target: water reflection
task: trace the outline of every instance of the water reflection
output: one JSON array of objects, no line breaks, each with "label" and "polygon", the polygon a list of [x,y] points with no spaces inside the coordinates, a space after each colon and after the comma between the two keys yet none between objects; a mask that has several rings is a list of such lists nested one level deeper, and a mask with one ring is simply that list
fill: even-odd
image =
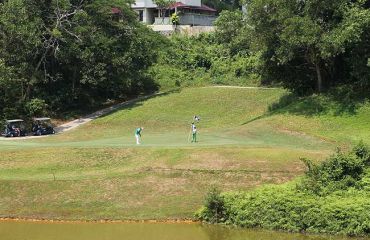
[{"label": "water reflection", "polygon": [[3,240],[124,240],[204,240],[322,240],[326,239],[347,240],[351,238],[322,236],[314,236],[299,234],[293,234],[265,231],[243,229],[209,225],[193,224],[180,224],[176,223],[172,224],[162,223],[52,223],[30,222],[0,222],[0,239]]},{"label": "water reflection", "polygon": [[[350,238],[335,236],[311,235],[291,233],[280,232],[259,230],[247,229],[235,228],[231,227],[227,227],[208,225],[204,225],[199,227],[205,232],[207,236],[206,240],[329,240],[343,240],[366,239],[364,238]],[[367,237],[366,240],[370,240]]]}]

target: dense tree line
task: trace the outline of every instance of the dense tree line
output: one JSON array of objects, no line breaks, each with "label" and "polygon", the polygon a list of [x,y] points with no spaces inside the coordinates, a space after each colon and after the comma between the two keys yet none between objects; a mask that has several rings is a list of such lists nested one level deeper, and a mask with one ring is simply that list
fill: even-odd
[{"label": "dense tree line", "polygon": [[34,114],[43,110],[48,106],[54,112],[59,112],[79,106],[87,107],[108,99],[122,98],[155,88],[154,84],[146,73],[146,69],[156,60],[156,46],[159,36],[136,21],[137,16],[130,8],[130,3],[122,0],[47,0],[43,1],[23,0],[0,1],[0,118],[11,118]]},{"label": "dense tree line", "polygon": [[323,0],[250,0],[247,3],[247,14],[243,17],[244,23],[240,20],[240,13],[234,12],[223,12],[217,22],[219,37],[219,41],[222,41],[232,49],[239,51],[238,47],[245,39],[251,44],[246,48],[251,55],[260,54],[262,63],[259,70],[265,83],[281,83],[286,87],[300,94],[308,94],[314,92],[322,92],[341,84],[346,84],[355,91],[370,92],[370,70],[369,66],[370,52],[370,0],[341,0],[337,1]]}]

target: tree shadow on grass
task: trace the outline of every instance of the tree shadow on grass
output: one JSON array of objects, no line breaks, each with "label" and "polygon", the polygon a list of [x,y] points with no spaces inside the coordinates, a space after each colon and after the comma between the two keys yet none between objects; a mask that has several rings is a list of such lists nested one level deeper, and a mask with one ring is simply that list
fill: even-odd
[{"label": "tree shadow on grass", "polygon": [[309,96],[302,97],[292,93],[288,93],[282,96],[278,101],[271,104],[270,105],[265,113],[259,116],[249,120],[241,125],[245,125],[258,120],[263,119],[276,114],[282,114],[287,113],[291,114],[310,117],[324,115],[338,116],[349,115],[356,115],[360,107],[369,100],[369,97],[363,94],[359,94],[344,87],[340,88],[336,88],[326,93],[318,95],[316,94]]},{"label": "tree shadow on grass", "polygon": [[266,113],[261,115],[248,120],[240,125],[246,125],[253,122],[258,121],[258,120],[266,118],[272,115],[272,114],[268,112]]},{"label": "tree shadow on grass", "polygon": [[274,103],[269,106],[268,111],[270,114],[281,113],[288,113],[296,115],[309,116],[330,115],[334,116],[351,115],[355,115],[358,113],[358,109],[368,100],[367,98],[353,93],[350,90],[349,92],[338,89],[334,91],[328,92],[324,94],[301,97],[291,93],[285,95],[280,98],[279,101]]}]

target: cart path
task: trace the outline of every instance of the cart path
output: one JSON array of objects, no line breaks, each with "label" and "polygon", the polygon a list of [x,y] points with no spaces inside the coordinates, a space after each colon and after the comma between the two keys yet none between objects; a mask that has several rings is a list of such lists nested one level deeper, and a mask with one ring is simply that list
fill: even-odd
[{"label": "cart path", "polygon": [[55,128],[56,133],[62,133],[68,131],[69,131],[89,122],[102,116],[106,115],[123,107],[129,105],[138,101],[144,100],[157,95],[161,95],[163,93],[154,93],[156,94],[152,94],[140,97],[124,102],[120,103],[104,109],[100,110],[88,115],[83,117],[61,125]]},{"label": "cart path", "polygon": [[[107,108],[102,109],[93,113],[80,118],[63,124],[54,128],[56,134],[60,134],[69,131],[89,122],[100,117],[110,113],[128,105],[132,104],[136,102],[150,98],[154,96],[158,96],[164,93],[162,92],[158,93],[155,93],[136,98],[131,100],[113,105]],[[5,137],[0,138],[0,140],[15,140],[28,139],[44,137],[53,136],[51,135],[45,135],[41,136],[29,136],[17,138],[3,138]]]}]

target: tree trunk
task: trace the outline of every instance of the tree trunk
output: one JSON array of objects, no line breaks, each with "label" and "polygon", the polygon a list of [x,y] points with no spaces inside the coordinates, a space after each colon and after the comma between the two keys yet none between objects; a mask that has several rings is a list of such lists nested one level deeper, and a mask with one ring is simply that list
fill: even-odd
[{"label": "tree trunk", "polygon": [[318,61],[315,62],[315,66],[317,77],[317,89],[320,94],[322,91],[322,75],[320,66],[318,62]]},{"label": "tree trunk", "polygon": [[74,98],[75,93],[75,89],[76,75],[76,67],[73,68],[72,83],[72,95]]},{"label": "tree trunk", "polygon": [[25,94],[24,87],[24,83],[22,80],[21,85],[21,93],[22,99],[25,99]]}]

